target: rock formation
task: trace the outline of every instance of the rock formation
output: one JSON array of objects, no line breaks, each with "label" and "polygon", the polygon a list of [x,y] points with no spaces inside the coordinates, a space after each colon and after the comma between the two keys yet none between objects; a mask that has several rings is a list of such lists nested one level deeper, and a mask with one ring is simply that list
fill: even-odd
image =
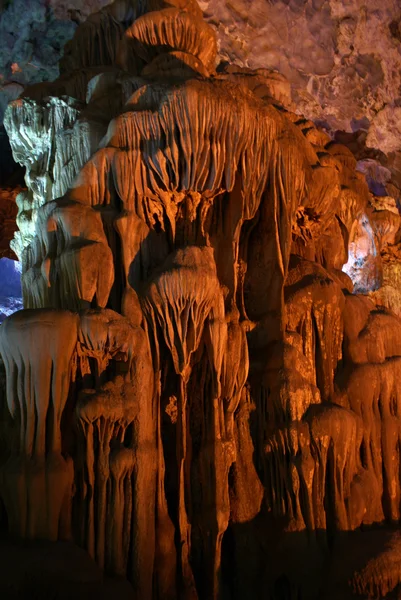
[{"label": "rock formation", "polygon": [[5,188],[0,188],[0,259],[4,257],[9,258],[15,258],[14,254],[11,250],[9,245],[16,231],[16,225],[17,207],[15,201],[19,189]]},{"label": "rock formation", "polygon": [[[82,23],[65,52],[58,81],[30,87],[6,109],[5,124],[15,159],[25,166],[27,190],[18,195],[18,229],[11,246],[22,263],[22,285],[25,309],[9,317],[0,328],[0,350],[7,372],[0,432],[0,490],[3,530],[25,540],[72,541],[86,551],[106,574],[127,577],[137,600],[175,600],[318,598],[385,597],[401,589],[399,535],[390,529],[399,523],[401,506],[401,413],[398,409],[401,345],[401,323],[387,295],[378,295],[387,268],[385,256],[397,251],[400,220],[393,196],[373,196],[352,152],[293,111],[288,83],[276,72],[227,66],[216,71],[217,43],[195,0],[117,0]],[[347,565],[341,563],[349,548],[354,550]]]}]

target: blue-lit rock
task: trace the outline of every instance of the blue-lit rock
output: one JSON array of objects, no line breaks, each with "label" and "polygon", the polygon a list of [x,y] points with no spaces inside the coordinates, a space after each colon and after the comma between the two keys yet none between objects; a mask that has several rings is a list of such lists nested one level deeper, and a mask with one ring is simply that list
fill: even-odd
[{"label": "blue-lit rock", "polygon": [[17,311],[23,308],[21,289],[21,282],[20,263],[3,257],[0,261],[0,323],[8,316]]}]

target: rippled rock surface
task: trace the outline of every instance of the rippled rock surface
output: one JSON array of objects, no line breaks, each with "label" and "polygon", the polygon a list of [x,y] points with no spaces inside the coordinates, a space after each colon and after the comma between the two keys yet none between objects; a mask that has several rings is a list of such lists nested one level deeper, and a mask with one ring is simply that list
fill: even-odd
[{"label": "rippled rock surface", "polygon": [[276,71],[217,64],[218,41],[195,0],[118,0],[84,21],[66,48],[57,81],[28,88],[6,108],[5,123],[14,157],[25,168],[27,189],[18,194],[17,230],[11,245],[21,262],[24,309],[6,318],[0,328],[1,378],[0,463],[1,531],[21,540],[47,540],[51,547],[67,539],[86,551],[97,566],[92,573],[128,580],[136,600],[223,600],[302,598],[392,597],[399,586],[399,523],[401,515],[401,386],[401,321],[390,305],[390,295],[378,296],[400,239],[396,188],[384,174],[295,111],[288,80]]}]

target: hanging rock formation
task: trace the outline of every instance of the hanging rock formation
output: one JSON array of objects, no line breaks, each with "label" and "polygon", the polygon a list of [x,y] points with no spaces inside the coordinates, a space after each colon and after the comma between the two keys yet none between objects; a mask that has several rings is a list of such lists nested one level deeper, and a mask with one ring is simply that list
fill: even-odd
[{"label": "hanging rock formation", "polygon": [[[287,80],[273,71],[227,67],[216,74],[217,43],[195,0],[116,0],[79,27],[61,62],[62,75],[55,83],[35,85],[7,107],[5,121],[15,159],[25,166],[27,190],[18,196],[18,228],[12,246],[22,263],[22,283],[25,309],[8,318],[0,328],[0,348],[6,375],[0,432],[0,526],[23,540],[71,540],[86,551],[106,574],[128,578],[136,600],[332,598],[334,588],[366,598],[395,592],[399,584],[399,535],[390,531],[400,521],[401,375],[401,320],[389,309],[401,306],[390,294],[378,295],[386,272],[383,257],[398,248],[400,219],[393,199],[373,196],[352,152],[294,112]],[[371,554],[364,549],[351,577],[340,560],[345,548],[361,546],[366,534]],[[363,255],[360,264],[348,258]],[[372,541],[377,528],[377,553]]]}]

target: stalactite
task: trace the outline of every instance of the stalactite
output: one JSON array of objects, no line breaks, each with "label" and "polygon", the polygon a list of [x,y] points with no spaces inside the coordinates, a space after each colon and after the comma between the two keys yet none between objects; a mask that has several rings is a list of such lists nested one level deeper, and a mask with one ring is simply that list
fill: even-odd
[{"label": "stalactite", "polygon": [[[2,468],[2,497],[9,515],[11,532],[24,537],[46,537],[55,541],[60,535],[69,536],[69,514],[62,517],[66,530],[60,530],[61,514],[71,493],[73,474],[73,466],[70,458],[65,459],[62,454],[62,442],[61,419],[67,401],[71,379],[75,377],[74,368],[78,329],[78,316],[66,311],[25,310],[15,314],[2,326],[0,334],[0,351],[6,367],[8,408],[19,430],[19,442],[10,458]],[[36,349],[38,344],[41,348],[41,354]]]},{"label": "stalactite", "polygon": [[152,368],[147,341],[142,329],[131,327],[131,335],[128,335],[129,325],[124,318],[110,311],[94,312],[82,316],[80,342],[84,354],[98,361],[97,373],[101,374],[112,359],[123,361],[127,366],[126,375],[116,377],[94,390],[87,390],[82,393],[77,405],[78,433],[84,459],[78,473],[77,524],[81,542],[102,568],[120,575],[129,575],[134,578],[139,597],[149,597],[152,581],[152,569],[154,549],[154,515],[156,496],[156,430],[154,422]]},{"label": "stalactite", "polygon": [[144,15],[136,20],[133,24],[125,33],[125,38],[129,46],[129,54],[140,57],[147,64],[163,50],[170,49],[186,52],[199,59],[207,70],[213,71],[217,53],[217,45],[214,33],[209,25],[187,12],[172,8],[167,8],[160,11],[153,11]]},{"label": "stalactite", "polygon": [[301,335],[303,340],[303,352],[316,372],[314,382],[319,388],[323,399],[328,399],[333,396],[334,376],[337,365],[342,355],[343,317],[344,298],[339,283],[320,267],[316,264],[294,258],[286,283],[285,293],[286,297],[287,326],[290,331],[295,331]]},{"label": "stalactite", "polygon": [[[116,0],[80,26],[66,50],[57,82],[35,86],[8,107],[5,120],[15,158],[26,167],[27,192],[18,195],[18,227],[13,246],[21,260],[25,310],[7,319],[0,329],[0,349],[7,376],[7,407],[13,427],[0,438],[9,441],[9,454],[0,457],[0,496],[7,514],[9,532],[24,538],[72,539],[87,551],[105,573],[128,579],[137,600],[190,600],[325,597],[323,581],[345,540],[365,539],[401,519],[399,397],[401,334],[399,318],[366,296],[357,295],[346,270],[349,243],[362,222],[367,227],[376,253],[395,243],[400,220],[394,203],[373,198],[351,152],[292,109],[290,84],[278,73],[221,64],[216,70],[217,43],[212,28],[201,20],[201,11],[195,0]],[[349,585],[360,594],[393,591],[399,578],[390,558],[399,546],[391,537],[393,551],[355,571]],[[389,585],[379,582],[381,572]]]}]

